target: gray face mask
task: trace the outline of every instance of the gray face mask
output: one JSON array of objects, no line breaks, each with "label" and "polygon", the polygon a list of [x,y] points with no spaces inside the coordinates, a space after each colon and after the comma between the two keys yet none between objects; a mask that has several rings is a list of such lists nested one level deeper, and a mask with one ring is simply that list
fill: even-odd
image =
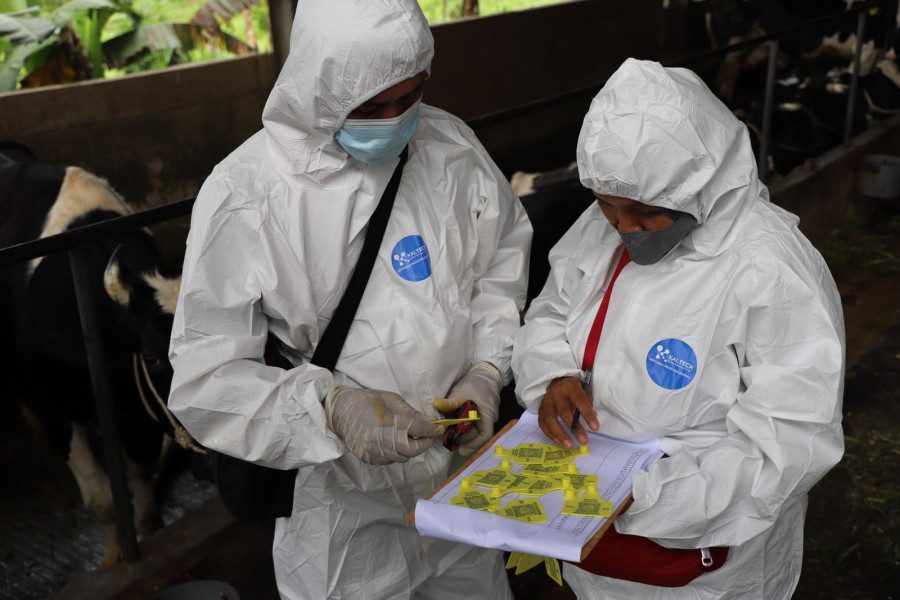
[{"label": "gray face mask", "polygon": [[624,233],[619,232],[632,261],[640,265],[648,265],[656,263],[671,250],[692,230],[699,224],[690,214],[672,211],[676,217],[673,224],[663,229],[656,231],[645,231]]}]

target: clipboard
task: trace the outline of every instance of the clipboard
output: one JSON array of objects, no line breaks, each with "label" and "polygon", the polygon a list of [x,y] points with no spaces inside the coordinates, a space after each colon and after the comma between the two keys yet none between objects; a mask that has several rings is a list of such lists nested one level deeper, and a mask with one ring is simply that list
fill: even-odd
[{"label": "clipboard", "polygon": [[[485,444],[428,496],[424,500],[432,500],[439,492],[452,483],[469,467],[483,455],[494,447],[499,439],[518,423],[518,419],[513,419],[500,430]],[[605,521],[599,530],[595,532],[583,546],[580,553],[580,560],[583,561],[591,552],[599,541],[612,525],[614,519],[631,505],[633,501],[631,491],[616,507],[613,512]],[[415,525],[415,508],[406,515],[406,520],[411,524]]]}]

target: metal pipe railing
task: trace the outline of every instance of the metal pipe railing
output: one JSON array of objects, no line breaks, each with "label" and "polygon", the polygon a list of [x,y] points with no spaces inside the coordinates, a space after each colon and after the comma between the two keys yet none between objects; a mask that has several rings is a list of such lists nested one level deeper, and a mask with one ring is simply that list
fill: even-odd
[{"label": "metal pipe railing", "polygon": [[764,184],[768,177],[768,148],[771,130],[771,125],[772,107],[774,96],[774,91],[777,55],[779,48],[779,39],[774,39],[769,47],[768,66],[764,102],[764,108],[761,141],[757,159],[758,163],[758,177]]},{"label": "metal pipe railing", "polygon": [[139,212],[76,228],[52,236],[18,244],[0,249],[0,268],[65,250],[112,235],[126,233],[139,228],[170,220],[190,214],[195,198],[190,198]]},{"label": "metal pipe railing", "polygon": [[269,10],[269,17],[273,50],[273,56],[276,74],[280,70],[288,57],[293,18],[295,10],[295,3],[291,0],[268,0]]},{"label": "metal pipe railing", "polygon": [[868,11],[860,11],[858,15],[856,38],[857,43],[855,49],[849,94],[844,133],[843,144],[848,144],[852,136],[855,107],[861,67],[861,59],[863,44],[862,40],[865,32],[866,22]]},{"label": "metal pipe railing", "polygon": [[139,559],[139,553],[125,467],[121,451],[109,375],[99,316],[93,292],[89,284],[91,277],[88,259],[89,248],[82,244],[68,250],[91,380],[102,436],[106,467],[112,493],[117,531],[117,536],[124,560],[129,561]]}]

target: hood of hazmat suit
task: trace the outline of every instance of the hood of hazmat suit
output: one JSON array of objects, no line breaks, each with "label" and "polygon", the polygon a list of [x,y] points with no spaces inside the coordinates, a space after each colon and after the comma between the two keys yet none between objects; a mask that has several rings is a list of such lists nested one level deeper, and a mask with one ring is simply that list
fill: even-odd
[{"label": "hood of hazmat suit", "polygon": [[[732,547],[725,566],[700,576],[685,588],[663,589],[600,577],[567,565],[566,576],[581,598],[721,598],[766,599],[790,597],[799,577],[807,491],[841,458],[843,447],[841,412],[845,342],[840,298],[824,260],[797,228],[798,218],[769,202],[768,190],[758,179],[746,129],[693,72],[629,58],[596,96],[584,121],[576,152],[582,184],[594,191],[691,214],[700,224],[658,262],[649,265],[627,264],[616,281],[597,350],[591,392],[602,433],[631,440],[658,438],[666,457],[633,475],[634,504],[614,522],[619,532],[653,538],[664,546],[677,548]],[[516,340],[513,363],[518,395],[526,409],[538,411],[548,381],[564,375],[581,376],[580,367],[591,325],[624,247],[618,233],[595,204],[583,214],[550,253],[551,273],[541,294],[532,303]]]},{"label": "hood of hazmat suit", "polygon": [[[502,563],[480,549],[421,538],[403,516],[446,477],[450,454],[439,444],[406,462],[377,467],[360,462],[328,427],[321,402],[334,384],[395,392],[421,414],[440,419],[433,406],[476,361],[491,362],[509,382],[512,342],[524,303],[531,227],[517,197],[469,128],[453,115],[423,104],[382,245],[334,373],[308,363],[340,300],[361,251],[368,222],[399,160],[371,166],[350,156],[333,138],[351,111],[371,97],[430,68],[434,39],[415,0],[301,0],[297,6],[289,55],[263,112],[263,128],[218,165],[202,186],[193,211],[170,349],[174,375],[168,406],[199,442],[220,452],[275,468],[298,469],[292,517],[278,520],[273,552],[279,589],[283,598],[405,598],[422,591],[440,574],[480,577],[485,599],[509,594]],[[262,358],[267,336],[276,335],[293,369],[267,367]],[[429,597],[454,597],[456,588],[445,581]]]}]

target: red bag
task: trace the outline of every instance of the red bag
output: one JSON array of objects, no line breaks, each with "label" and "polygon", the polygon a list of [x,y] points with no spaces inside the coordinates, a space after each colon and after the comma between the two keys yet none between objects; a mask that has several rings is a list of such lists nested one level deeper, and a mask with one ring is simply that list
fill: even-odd
[{"label": "red bag", "polygon": [[729,551],[728,547],[715,547],[707,549],[709,556],[705,557],[700,549],[672,549],[666,548],[645,537],[621,534],[616,531],[614,526],[610,526],[587,557],[580,563],[570,563],[580,568],[597,575],[660,587],[679,587],[684,586],[701,574],[719,569],[725,562]]}]

